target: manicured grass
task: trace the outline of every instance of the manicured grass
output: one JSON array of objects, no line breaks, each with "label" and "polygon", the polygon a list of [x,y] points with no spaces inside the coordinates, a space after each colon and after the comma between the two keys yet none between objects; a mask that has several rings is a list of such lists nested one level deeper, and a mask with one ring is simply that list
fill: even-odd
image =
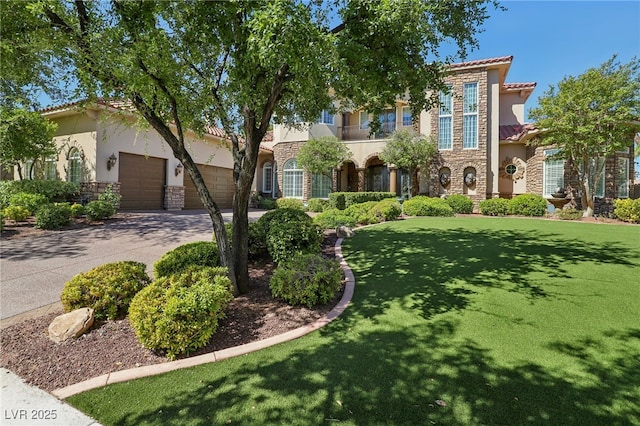
[{"label": "manicured grass", "polygon": [[234,359],[104,388],[74,396],[68,401],[104,424],[247,424],[330,424],[338,421],[354,425],[410,424],[555,425],[640,425],[640,227],[603,225],[508,218],[426,218],[395,222],[359,230],[355,238],[344,242],[343,250],[358,282],[352,304],[338,320],[304,338]]}]

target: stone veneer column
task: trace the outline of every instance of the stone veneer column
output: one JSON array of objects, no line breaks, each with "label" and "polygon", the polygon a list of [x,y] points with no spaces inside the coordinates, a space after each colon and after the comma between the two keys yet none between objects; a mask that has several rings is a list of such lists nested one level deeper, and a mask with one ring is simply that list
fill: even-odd
[{"label": "stone veneer column", "polygon": [[362,168],[361,168],[356,169],[356,170],[358,174],[358,187],[357,192],[364,192],[365,190],[365,173],[366,169]]},{"label": "stone veneer column", "polygon": [[[79,184],[80,188],[80,203],[84,200],[87,202],[97,200],[99,195],[105,192],[107,187],[111,185],[111,191],[115,194],[120,194],[120,182],[83,182]],[[119,208],[119,205],[116,207]]]},{"label": "stone veneer column", "polygon": [[185,186],[165,186],[164,209],[169,210],[181,210],[184,208],[185,196]]}]

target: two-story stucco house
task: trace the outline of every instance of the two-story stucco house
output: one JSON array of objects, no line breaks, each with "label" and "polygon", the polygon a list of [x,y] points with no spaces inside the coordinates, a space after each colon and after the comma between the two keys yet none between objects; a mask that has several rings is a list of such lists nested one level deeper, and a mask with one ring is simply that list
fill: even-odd
[{"label": "two-story stucco house", "polygon": [[[421,112],[416,123],[413,119],[407,103],[400,99],[379,117],[383,131],[371,135],[369,125],[372,116],[363,108],[336,115],[324,112],[318,121],[299,130],[275,125],[273,141],[267,144],[273,151],[273,160],[267,159],[260,165],[257,175],[257,190],[275,197],[318,198],[326,197],[330,191],[393,191],[401,197],[406,189],[406,173],[382,162],[379,155],[393,130],[410,127],[425,135],[432,135],[438,143],[438,153],[429,170],[421,170],[413,186],[415,192],[432,196],[457,193],[467,195],[475,202],[494,197],[512,197],[518,194],[535,193],[547,197],[558,187],[570,187],[568,169],[562,161],[545,161],[545,157],[553,154],[552,150],[529,146],[527,142],[540,131],[532,125],[525,123],[525,104],[536,86],[534,82],[506,82],[513,56],[506,56],[454,64],[450,66],[446,81],[452,93],[440,93],[440,108]],[[352,158],[334,171],[333,179],[304,173],[295,160],[300,146],[310,139],[333,135],[346,143],[352,153]],[[633,175],[632,152],[628,150],[607,162],[606,184],[602,181],[600,197],[628,197],[630,180]]]},{"label": "two-story stucco house", "polygon": [[[182,164],[174,157],[172,151],[156,131],[152,129],[142,129],[136,126],[137,116],[122,102],[101,101],[87,105],[72,103],[48,108],[42,111],[42,115],[58,124],[54,140],[58,149],[58,154],[45,160],[41,176],[48,179],[59,179],[79,183],[84,200],[93,200],[109,185],[122,196],[120,208],[128,210],[161,210],[199,209],[203,208],[192,181],[184,172]],[[232,172],[233,160],[229,143],[221,129],[212,127],[201,138],[191,131],[187,135],[189,151],[204,177],[207,185],[220,208],[231,208],[234,189]],[[260,156],[271,156],[271,149],[261,150]]]}]

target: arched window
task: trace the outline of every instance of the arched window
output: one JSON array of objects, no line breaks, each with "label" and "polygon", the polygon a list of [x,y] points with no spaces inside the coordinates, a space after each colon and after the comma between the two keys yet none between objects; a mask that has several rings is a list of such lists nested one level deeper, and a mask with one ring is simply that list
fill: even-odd
[{"label": "arched window", "polygon": [[82,178],[82,173],[83,163],[82,156],[79,149],[73,148],[69,151],[68,162],[67,180],[76,183],[80,183]]},{"label": "arched window", "polygon": [[273,169],[272,164],[269,162],[263,166],[262,192],[267,193],[271,193],[273,189]]},{"label": "arched window", "polygon": [[293,198],[302,198],[303,194],[303,170],[298,168],[296,158],[286,161],[283,167],[283,196]]}]

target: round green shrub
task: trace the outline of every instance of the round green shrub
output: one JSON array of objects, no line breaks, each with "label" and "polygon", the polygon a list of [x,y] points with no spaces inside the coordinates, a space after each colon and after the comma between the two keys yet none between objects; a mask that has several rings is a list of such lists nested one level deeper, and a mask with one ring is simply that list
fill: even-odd
[{"label": "round green shrub", "polygon": [[479,203],[479,208],[482,215],[493,216],[503,216],[509,214],[509,200],[502,198],[494,198],[490,199],[484,200]]},{"label": "round green shrub", "polygon": [[28,209],[22,206],[8,206],[3,211],[4,218],[5,217],[16,222],[21,222],[26,220],[30,215]]},{"label": "round green shrub", "polygon": [[274,272],[270,281],[270,286],[273,297],[285,300],[290,305],[305,305],[309,307],[321,304],[325,304],[332,300],[341,286],[342,273],[339,263],[334,259],[327,259],[318,254],[308,254],[293,257],[289,262],[278,266]]},{"label": "round green shrub", "polygon": [[271,226],[267,230],[266,241],[268,253],[275,262],[279,264],[284,262],[290,259],[297,254],[320,253],[322,234],[320,230],[314,223],[292,221],[280,223],[271,222]]},{"label": "round green shrub", "polygon": [[393,199],[386,199],[379,202],[371,209],[371,213],[382,221],[389,221],[397,219],[402,213],[402,206],[394,197]]},{"label": "round green shrub", "polygon": [[71,216],[75,218],[81,216],[85,213],[85,210],[83,205],[76,203],[75,203],[70,206],[71,214]]},{"label": "round green shrub", "polygon": [[304,212],[305,209],[303,201],[301,199],[293,198],[278,198],[276,201],[276,208],[278,209],[287,208],[292,209],[296,209]]},{"label": "round green shrub", "polygon": [[233,298],[227,268],[192,267],[179,274],[157,279],[135,296],[129,309],[129,320],[141,344],[148,349],[166,352],[168,358],[173,359],[181,355],[186,355],[207,345],[217,328],[219,319],[224,317],[224,309]]},{"label": "round green shrub", "polygon": [[410,216],[454,216],[454,211],[444,199],[424,196],[416,196],[403,202],[403,211],[405,215]]},{"label": "round green shrub", "polygon": [[84,273],[78,274],[66,283],[61,295],[61,299],[65,312],[85,307],[93,308],[95,319],[112,319],[124,317],[134,296],[142,289],[149,284],[150,279],[146,273],[146,264],[132,261],[122,261],[120,262],[104,264]]},{"label": "round green shrub", "polygon": [[614,215],[619,219],[626,222],[635,223],[640,223],[640,199],[615,199],[614,202]]},{"label": "round green shrub", "polygon": [[302,210],[290,208],[279,208],[267,212],[259,218],[258,223],[266,230],[270,229],[272,223],[295,222],[299,222],[312,223],[313,221],[309,215]]},{"label": "round green shrub", "polygon": [[318,198],[313,198],[308,200],[308,211],[313,212],[322,212],[328,205],[328,200],[326,200]]},{"label": "round green shrub", "polygon": [[581,219],[584,211],[572,208],[567,209],[556,209],[554,212],[554,216],[562,220],[577,220]]},{"label": "round green shrub", "polygon": [[157,261],[153,265],[155,279],[168,276],[182,272],[192,266],[209,267],[216,267],[220,266],[220,258],[217,244],[213,241],[200,241],[181,245],[166,253]]},{"label": "round green shrub", "polygon": [[[266,232],[261,223],[257,221],[248,223],[248,254],[250,259],[255,260],[263,259],[268,253],[266,243]],[[230,245],[232,236],[233,224],[229,222],[224,224],[226,229]],[[215,242],[215,233],[213,238]]]},{"label": "round green shrub", "polygon": [[473,212],[474,205],[472,200],[466,196],[461,194],[452,194],[447,197],[446,200],[450,207],[453,209],[454,213],[463,214],[469,214]]},{"label": "round green shrub", "polygon": [[381,219],[374,215],[372,211],[373,207],[379,203],[376,201],[369,201],[365,202],[351,205],[344,210],[344,213],[348,216],[354,218],[355,222],[359,224],[365,225],[370,224],[377,223],[381,222]]},{"label": "round green shrub", "polygon": [[68,203],[58,203],[54,204],[49,204],[42,207],[37,211],[35,218],[35,227],[43,229],[59,229],[67,225],[71,222],[71,208]]},{"label": "round green shrub", "polygon": [[95,200],[88,203],[85,207],[85,213],[87,217],[90,221],[102,220],[107,219],[111,217],[115,214],[115,210],[113,206],[110,202],[104,201]]},{"label": "round green shrub", "polygon": [[509,200],[509,213],[514,215],[531,216],[544,216],[547,211],[547,201],[542,196],[535,194],[521,194]]},{"label": "round green shrub", "polygon": [[34,215],[40,207],[45,206],[49,202],[46,196],[39,194],[35,194],[23,192],[18,193],[13,195],[9,198],[9,206],[19,206],[23,207],[27,209],[30,215]]},{"label": "round green shrub", "polygon": [[345,214],[344,210],[340,210],[336,208],[329,208],[316,216],[312,221],[321,229],[334,229],[339,226],[343,226],[354,227],[356,223],[355,219]]},{"label": "round green shrub", "polygon": [[114,211],[120,206],[121,196],[119,193],[114,192],[111,184],[108,184],[103,193],[98,194],[98,200],[103,201],[109,203],[113,207]]}]

